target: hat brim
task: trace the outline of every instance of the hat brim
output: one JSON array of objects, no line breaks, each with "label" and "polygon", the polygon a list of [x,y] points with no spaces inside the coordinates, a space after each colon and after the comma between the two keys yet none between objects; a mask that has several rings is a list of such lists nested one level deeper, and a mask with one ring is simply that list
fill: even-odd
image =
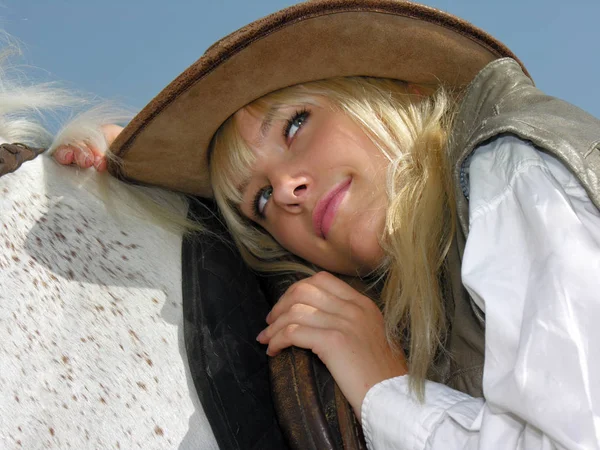
[{"label": "hat brim", "polygon": [[252,23],[226,37],[207,50],[205,54],[172,82],[135,117],[112,144],[111,150],[122,162],[109,161],[109,169],[112,174],[124,180],[159,186],[189,194],[211,197],[212,191],[209,178],[207,152],[212,136],[224,121],[243,106],[272,91],[296,84],[338,76],[367,76],[392,78],[414,83],[439,84],[457,87],[467,85],[486,64],[500,57],[516,58],[509,49],[486,33],[467,22],[441,11],[415,3],[392,0],[327,0],[303,3],[283,10]]}]

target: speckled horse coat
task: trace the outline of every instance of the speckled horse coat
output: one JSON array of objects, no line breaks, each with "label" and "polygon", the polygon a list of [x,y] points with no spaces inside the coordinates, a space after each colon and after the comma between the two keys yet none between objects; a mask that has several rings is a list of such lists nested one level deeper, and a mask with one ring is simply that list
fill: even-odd
[{"label": "speckled horse coat", "polygon": [[[25,164],[18,171],[0,178],[0,448],[26,448],[142,448],[146,449],[185,448],[217,449],[215,441],[191,381],[184,348],[181,288],[181,235],[163,230],[141,217],[132,215],[136,202],[126,186],[114,180],[104,180],[111,185],[113,204],[107,209],[100,193],[99,176],[60,165],[43,155]],[[114,215],[109,208],[123,213]]]}]

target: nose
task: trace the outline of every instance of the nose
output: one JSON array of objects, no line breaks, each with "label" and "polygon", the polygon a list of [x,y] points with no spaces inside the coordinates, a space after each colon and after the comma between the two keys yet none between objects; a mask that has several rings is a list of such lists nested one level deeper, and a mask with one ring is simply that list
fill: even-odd
[{"label": "nose", "polygon": [[282,174],[272,178],[271,182],[273,189],[273,199],[276,204],[285,209],[291,212],[298,212],[308,196],[309,186],[309,181],[307,177],[302,175],[292,176],[286,174]]}]

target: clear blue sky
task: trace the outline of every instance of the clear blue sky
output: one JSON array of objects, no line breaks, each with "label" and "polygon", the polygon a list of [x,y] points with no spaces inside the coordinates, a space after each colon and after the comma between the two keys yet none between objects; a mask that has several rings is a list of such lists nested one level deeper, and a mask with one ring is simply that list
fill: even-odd
[{"label": "clear blue sky", "polygon": [[[24,62],[45,71],[31,71],[38,77],[66,82],[67,86],[108,98],[116,98],[138,110],[185,68],[199,57],[206,48],[216,40],[250,21],[297,2],[281,0],[93,0],[0,0],[0,27],[21,41],[24,51]],[[427,0],[423,0],[425,4],[456,14],[479,26],[501,40],[522,59],[539,87],[548,93],[565,99],[600,117],[600,57],[600,25],[600,0]]]}]

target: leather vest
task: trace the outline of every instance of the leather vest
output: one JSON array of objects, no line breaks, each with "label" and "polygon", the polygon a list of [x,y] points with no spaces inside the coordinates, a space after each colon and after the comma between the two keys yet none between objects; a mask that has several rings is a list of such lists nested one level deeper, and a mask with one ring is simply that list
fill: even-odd
[{"label": "leather vest", "polygon": [[456,117],[450,139],[448,151],[455,191],[458,224],[455,239],[447,260],[447,268],[443,282],[449,327],[445,353],[441,354],[432,378],[453,388],[477,397],[484,396],[482,385],[485,341],[485,315],[473,301],[462,284],[460,270],[465,244],[469,231],[468,200],[463,192],[465,160],[478,146],[502,134],[511,134],[534,144],[539,150],[549,153],[558,159],[577,177],[596,207],[600,209],[600,120],[565,102],[546,95],[536,88],[514,60],[505,58],[492,62],[479,73],[466,90]]}]

